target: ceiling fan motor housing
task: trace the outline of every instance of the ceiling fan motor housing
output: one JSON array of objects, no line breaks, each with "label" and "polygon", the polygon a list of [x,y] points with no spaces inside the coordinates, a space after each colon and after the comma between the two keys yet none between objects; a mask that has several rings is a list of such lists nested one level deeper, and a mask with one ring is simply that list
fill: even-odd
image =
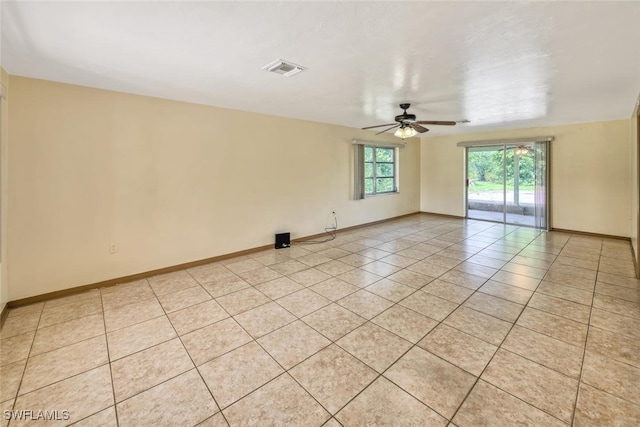
[{"label": "ceiling fan motor housing", "polygon": [[395,116],[395,121],[398,122],[410,121],[414,121],[416,120],[416,116],[417,115],[404,113],[404,114],[399,115]]},{"label": "ceiling fan motor housing", "polygon": [[395,116],[395,121],[401,123],[405,121],[415,121],[416,119],[416,115],[412,114],[408,114],[406,110],[412,105],[408,103],[404,103],[399,105],[401,109],[402,109],[404,110],[403,114]]}]

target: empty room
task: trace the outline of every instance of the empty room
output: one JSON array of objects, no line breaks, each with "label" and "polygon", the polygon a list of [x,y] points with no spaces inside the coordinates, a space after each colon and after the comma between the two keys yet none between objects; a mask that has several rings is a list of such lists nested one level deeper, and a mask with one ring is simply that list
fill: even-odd
[{"label": "empty room", "polygon": [[531,1],[1,1],[0,12],[0,427],[29,425],[128,426],[631,426],[640,425],[640,292],[638,238],[640,234],[640,1]]}]

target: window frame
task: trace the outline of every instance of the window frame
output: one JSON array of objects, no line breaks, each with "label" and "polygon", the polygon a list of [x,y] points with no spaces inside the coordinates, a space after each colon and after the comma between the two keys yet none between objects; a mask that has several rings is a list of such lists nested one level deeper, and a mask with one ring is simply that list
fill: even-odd
[{"label": "window frame", "polygon": [[[398,148],[393,146],[371,145],[364,144],[365,155],[363,157],[363,170],[364,174],[363,191],[365,197],[380,195],[394,194],[399,192],[398,185]],[[392,178],[393,182],[393,189],[389,191],[377,191],[377,178],[384,179]],[[377,149],[389,150],[392,150],[393,156],[392,162],[377,162]],[[392,164],[393,176],[387,176],[377,177],[377,164]],[[373,184],[373,192],[369,193],[366,190],[367,185],[366,184],[368,179],[371,179]],[[366,151],[368,147],[372,150],[372,161],[366,161]],[[372,177],[366,177],[366,164],[371,164]]]}]

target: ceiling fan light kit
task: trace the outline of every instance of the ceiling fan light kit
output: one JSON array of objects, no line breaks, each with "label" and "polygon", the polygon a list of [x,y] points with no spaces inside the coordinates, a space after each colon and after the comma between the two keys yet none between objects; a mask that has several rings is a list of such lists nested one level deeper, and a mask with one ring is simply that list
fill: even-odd
[{"label": "ceiling fan light kit", "polygon": [[398,137],[403,139],[410,138],[418,134],[416,130],[411,127],[407,126],[402,126],[398,128],[394,134],[394,136]]},{"label": "ceiling fan light kit", "polygon": [[424,133],[429,131],[429,129],[422,126],[423,124],[432,125],[437,125],[452,126],[456,125],[457,121],[417,121],[415,115],[407,113],[407,110],[410,106],[409,102],[398,105],[404,110],[402,114],[395,116],[395,123],[391,123],[366,127],[361,129],[371,129],[386,126],[391,126],[381,131],[376,133],[376,135],[395,129],[394,136],[404,139],[415,136],[420,133]]}]

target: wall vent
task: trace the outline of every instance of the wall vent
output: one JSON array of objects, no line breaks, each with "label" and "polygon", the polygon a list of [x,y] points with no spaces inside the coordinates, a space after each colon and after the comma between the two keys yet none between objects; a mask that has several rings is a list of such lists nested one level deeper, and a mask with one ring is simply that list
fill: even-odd
[{"label": "wall vent", "polygon": [[274,73],[281,75],[285,77],[289,77],[299,73],[307,69],[306,68],[281,59],[278,59],[262,67],[262,69]]}]

